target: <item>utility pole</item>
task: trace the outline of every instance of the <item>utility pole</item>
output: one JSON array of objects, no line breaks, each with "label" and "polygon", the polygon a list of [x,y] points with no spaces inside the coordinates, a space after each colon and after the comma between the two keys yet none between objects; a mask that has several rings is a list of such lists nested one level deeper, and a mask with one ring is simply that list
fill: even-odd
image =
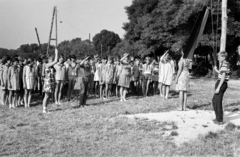
[{"label": "utility pole", "polygon": [[90,53],[90,46],[91,40],[90,37],[91,39],[91,34],[89,32],[89,55]]},{"label": "utility pole", "polygon": [[43,50],[41,45],[38,33],[37,28],[35,28],[36,33],[39,45],[40,48],[43,55]]},{"label": "utility pole", "polygon": [[227,0],[222,0],[222,23],[221,34],[221,38],[220,51],[224,51],[226,50],[226,46],[227,30]]},{"label": "utility pole", "polygon": [[57,48],[58,44],[58,39],[57,41],[58,37],[57,26],[57,6],[55,6],[55,20],[56,30],[55,34],[56,32],[56,40],[55,38],[56,42],[55,48]]},{"label": "utility pole", "polygon": [[103,57],[102,54],[102,43],[101,46],[101,59]]},{"label": "utility pole", "polygon": [[[50,32],[48,44],[47,51],[47,56],[49,52],[50,44],[51,40],[56,40],[56,45],[55,45],[57,49],[57,43],[58,45],[57,40],[57,8],[55,5],[53,12],[53,14],[51,24]],[[54,15],[55,17],[56,31],[56,39],[51,39],[52,33],[53,24],[54,20]]]}]

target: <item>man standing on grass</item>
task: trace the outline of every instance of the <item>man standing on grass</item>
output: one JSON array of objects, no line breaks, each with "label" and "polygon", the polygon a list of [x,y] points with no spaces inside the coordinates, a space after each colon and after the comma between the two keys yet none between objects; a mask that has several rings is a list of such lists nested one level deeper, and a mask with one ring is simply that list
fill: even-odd
[{"label": "man standing on grass", "polygon": [[220,52],[218,53],[219,67],[219,71],[215,65],[214,69],[218,74],[218,79],[215,85],[215,93],[212,100],[213,108],[215,112],[216,117],[217,118],[213,120],[215,124],[222,125],[223,123],[223,108],[222,103],[224,94],[228,86],[227,82],[228,82],[229,79],[230,67],[228,62],[227,59],[228,54],[225,52]]}]

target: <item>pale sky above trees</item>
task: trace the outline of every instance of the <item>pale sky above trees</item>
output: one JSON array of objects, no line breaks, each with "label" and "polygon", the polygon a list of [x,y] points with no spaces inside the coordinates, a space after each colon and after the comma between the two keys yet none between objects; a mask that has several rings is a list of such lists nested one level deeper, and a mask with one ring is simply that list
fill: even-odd
[{"label": "pale sky above trees", "polygon": [[[91,38],[102,30],[105,29],[115,32],[122,38],[125,32],[122,28],[124,23],[128,21],[124,7],[131,5],[132,1],[130,0],[0,0],[0,48],[17,49],[21,44],[37,43],[37,39],[35,31],[35,26],[38,30],[41,43],[45,43],[48,42],[53,9],[56,4],[58,11],[58,37],[59,43],[64,40],[70,40],[74,38],[79,37],[84,40],[89,38],[89,33],[91,34]],[[53,32],[53,36],[55,36],[55,29]]]}]

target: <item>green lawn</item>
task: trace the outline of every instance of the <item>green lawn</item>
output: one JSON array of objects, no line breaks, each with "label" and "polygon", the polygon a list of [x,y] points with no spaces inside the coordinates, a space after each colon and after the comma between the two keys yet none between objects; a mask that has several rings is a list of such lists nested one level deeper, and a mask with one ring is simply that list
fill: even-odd
[{"label": "green lawn", "polygon": [[[74,108],[78,103],[77,101],[72,104],[64,104],[60,106],[52,104],[49,105],[52,113],[43,116],[42,111],[41,102],[34,102],[36,106],[29,109],[21,108],[10,110],[5,106],[0,106],[0,156],[69,156],[151,156],[240,156],[240,128],[232,126],[218,133],[210,133],[206,136],[201,136],[197,139],[183,144],[179,147],[173,143],[173,136],[178,136],[174,132],[169,136],[163,136],[164,127],[168,123],[162,123],[140,119],[133,120],[122,117],[121,115],[141,113],[162,112],[173,110],[178,106],[178,95],[173,91],[172,93],[173,97],[166,101],[157,96],[144,98],[132,98],[128,101],[123,103],[115,99],[110,102],[106,102],[94,99],[88,101],[89,105],[83,108]],[[188,102],[190,108],[195,109],[211,110],[211,100],[213,93],[214,81],[199,79],[191,80],[191,89]],[[240,81],[230,81],[228,89],[224,98],[225,110],[231,111],[239,108],[240,100]],[[176,88],[173,85],[172,89]]]}]

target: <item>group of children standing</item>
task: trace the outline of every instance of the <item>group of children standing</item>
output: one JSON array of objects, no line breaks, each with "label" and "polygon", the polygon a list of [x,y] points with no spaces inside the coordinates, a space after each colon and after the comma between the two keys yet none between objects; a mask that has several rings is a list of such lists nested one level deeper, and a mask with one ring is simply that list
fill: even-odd
[{"label": "group of children standing", "polygon": [[120,96],[120,101],[126,101],[126,95],[129,94],[139,96],[155,95],[158,90],[158,83],[162,85],[159,93],[167,99],[168,98],[169,86],[171,85],[175,68],[173,60],[166,53],[159,61],[146,56],[143,61],[140,57],[131,58],[128,54],[124,54],[122,58],[116,57],[100,58],[97,54],[92,58],[87,57],[83,60],[77,60],[76,56],[72,55],[65,59],[63,55],[58,53],[56,48],[55,54],[39,58],[36,60],[29,58],[28,59],[18,56],[11,57],[5,56],[1,59],[0,70],[0,83],[1,87],[0,94],[0,102],[4,105],[9,105],[9,108],[14,108],[23,105],[27,108],[30,107],[33,93],[38,93],[39,95],[44,97],[43,102],[43,108],[44,112],[47,112],[47,104],[50,98],[53,98],[56,104],[61,104],[64,97],[68,101],[72,100],[74,91],[78,90],[79,91],[81,101],[80,106],[86,105],[86,100],[89,95],[108,100],[115,96]]},{"label": "group of children standing", "polygon": [[132,58],[128,54],[124,54],[122,58],[116,57],[114,60],[112,57],[100,59],[97,55],[93,59],[97,62],[93,65],[94,79],[94,87],[95,95],[98,96],[98,91],[100,99],[108,99],[112,96],[118,96],[120,91],[120,101],[126,101],[127,92],[133,96],[141,96],[156,95],[158,92],[159,82],[160,84],[160,94],[166,99],[168,98],[169,88],[172,83],[173,78],[175,71],[175,66],[174,62],[170,56],[166,52],[159,61],[148,56],[142,59],[139,57]]},{"label": "group of children standing", "polygon": [[[58,49],[55,49],[55,55],[49,55],[36,60],[23,58],[19,56],[15,56],[11,58],[5,55],[1,60],[0,65],[0,103],[3,105],[8,105],[10,109],[23,105],[27,108],[30,108],[33,91],[43,97],[43,113],[48,113],[47,106],[50,98],[54,99],[56,104],[61,104],[64,97],[70,102],[75,94],[73,94],[76,90],[79,97],[79,107],[86,105],[87,97],[92,95],[98,98],[108,100],[113,96],[120,96],[120,101],[126,101],[126,94],[141,96],[155,95],[158,91],[161,97],[168,99],[170,87],[174,79],[176,64],[169,54],[168,51],[157,60],[147,56],[142,60],[138,57],[132,58],[126,52],[122,58],[116,57],[101,58],[97,55],[92,58],[86,57],[85,59],[77,61],[76,56],[72,55],[65,60],[64,56],[58,53]],[[214,70],[219,74],[215,93],[213,99],[213,105],[216,116],[215,122],[220,125],[223,121],[223,115],[222,102],[223,96],[227,88],[227,82],[229,79],[229,64],[226,60],[227,56],[227,52],[220,52],[218,56],[220,65],[219,68],[215,67]],[[176,82],[176,90],[179,91],[179,110],[186,111],[187,95],[189,88],[189,69],[191,69],[191,60],[183,58],[183,51],[182,56],[178,63],[178,71],[175,78]]]}]

